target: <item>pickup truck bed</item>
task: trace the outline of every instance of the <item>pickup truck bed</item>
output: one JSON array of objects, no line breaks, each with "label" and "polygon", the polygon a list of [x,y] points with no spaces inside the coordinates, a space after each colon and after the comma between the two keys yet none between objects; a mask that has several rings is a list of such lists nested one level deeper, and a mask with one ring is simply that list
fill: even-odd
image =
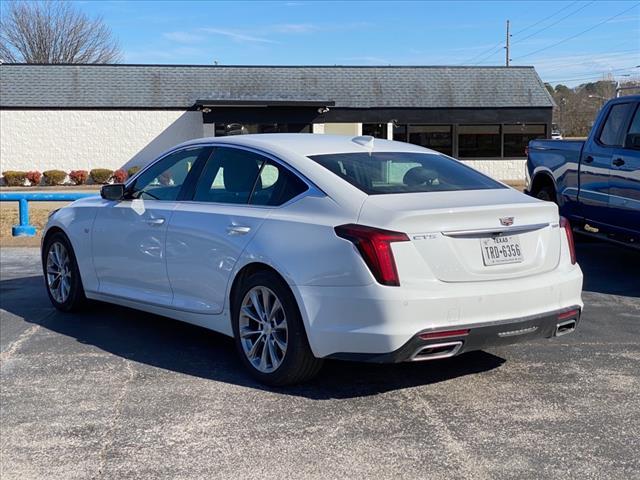
[{"label": "pickup truck bed", "polygon": [[528,150],[526,192],[538,198],[556,202],[562,215],[569,219],[576,230],[596,234],[632,245],[640,245],[640,96],[628,96],[612,100],[603,107],[587,140],[535,140],[530,142]]}]

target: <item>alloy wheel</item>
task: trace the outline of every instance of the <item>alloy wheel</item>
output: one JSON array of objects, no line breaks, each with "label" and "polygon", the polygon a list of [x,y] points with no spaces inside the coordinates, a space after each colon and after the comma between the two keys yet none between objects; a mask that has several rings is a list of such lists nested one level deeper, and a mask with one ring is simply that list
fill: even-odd
[{"label": "alloy wheel", "polygon": [[246,294],[242,302],[239,314],[239,332],[241,344],[245,355],[254,368],[263,373],[270,373],[274,371],[282,364],[287,350],[288,338],[287,318],[281,301],[271,289],[263,286],[257,286],[250,289]]},{"label": "alloy wheel", "polygon": [[53,242],[49,248],[47,256],[46,269],[47,283],[50,293],[57,303],[64,303],[69,297],[71,289],[71,267],[69,254],[66,247],[60,242]]}]

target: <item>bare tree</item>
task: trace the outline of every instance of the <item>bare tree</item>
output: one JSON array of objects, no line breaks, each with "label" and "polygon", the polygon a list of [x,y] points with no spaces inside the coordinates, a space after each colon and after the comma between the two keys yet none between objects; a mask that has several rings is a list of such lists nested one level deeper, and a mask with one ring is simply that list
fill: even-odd
[{"label": "bare tree", "polygon": [[48,63],[75,63],[79,64],[102,63],[117,63],[121,57],[120,49],[110,30],[100,17],[92,19],[68,2],[47,0],[42,2],[13,1],[5,3],[0,21],[0,58],[3,62]]}]

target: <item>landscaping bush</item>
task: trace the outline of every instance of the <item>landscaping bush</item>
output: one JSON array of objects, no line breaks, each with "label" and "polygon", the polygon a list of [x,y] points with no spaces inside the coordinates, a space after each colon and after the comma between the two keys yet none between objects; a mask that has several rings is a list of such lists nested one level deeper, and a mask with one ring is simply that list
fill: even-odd
[{"label": "landscaping bush", "polygon": [[127,172],[123,169],[118,169],[113,172],[113,179],[115,183],[124,183],[128,177],[128,176]]},{"label": "landscaping bush", "polygon": [[130,177],[134,175],[139,171],[141,167],[138,166],[134,166],[130,168],[127,171],[128,176]]},{"label": "landscaping bush", "polygon": [[63,184],[64,180],[66,179],[67,173],[61,170],[49,170],[43,172],[44,181],[45,185],[51,186],[55,186]]},{"label": "landscaping bush", "polygon": [[22,171],[4,171],[3,175],[6,186],[23,186],[25,182],[27,173]]},{"label": "landscaping bush", "polygon": [[42,173],[38,171],[31,171],[27,172],[26,177],[29,182],[31,186],[37,186],[40,184],[42,177]]},{"label": "landscaping bush", "polygon": [[89,174],[93,182],[97,184],[105,184],[109,182],[112,177],[114,173],[112,170],[99,168],[97,169],[92,169]]},{"label": "landscaping bush", "polygon": [[74,170],[69,173],[69,176],[72,182],[76,185],[82,185],[86,183],[89,175],[89,172],[85,170]]}]

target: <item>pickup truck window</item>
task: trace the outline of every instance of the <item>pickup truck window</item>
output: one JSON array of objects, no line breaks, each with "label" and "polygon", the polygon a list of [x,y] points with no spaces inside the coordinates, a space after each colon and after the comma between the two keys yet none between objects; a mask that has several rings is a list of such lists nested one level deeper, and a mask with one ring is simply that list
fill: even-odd
[{"label": "pickup truck window", "polygon": [[599,142],[606,146],[622,146],[624,133],[625,122],[633,105],[632,103],[615,104],[611,109],[603,126],[599,136]]},{"label": "pickup truck window", "polygon": [[637,150],[640,150],[640,103],[636,109],[635,113],[625,140],[625,148]]}]

